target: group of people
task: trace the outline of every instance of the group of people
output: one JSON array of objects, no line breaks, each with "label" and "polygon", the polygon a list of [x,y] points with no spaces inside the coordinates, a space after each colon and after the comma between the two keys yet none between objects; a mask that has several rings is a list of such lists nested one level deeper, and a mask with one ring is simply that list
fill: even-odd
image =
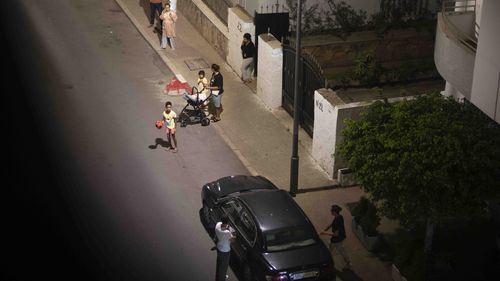
[{"label": "group of people", "polygon": [[[209,83],[205,76],[205,72],[200,70],[197,82],[197,86],[199,98],[205,101],[210,95],[214,107],[214,111],[211,119],[213,122],[217,122],[221,120],[220,116],[223,110],[222,103],[222,96],[224,92],[223,83],[223,77],[220,71],[220,66],[216,64],[212,64],[211,68],[212,72],[212,75]],[[162,114],[161,126],[165,125],[165,131],[167,135],[169,145],[168,149],[175,153],[178,151],[177,142],[175,135],[177,124],[177,114],[172,109],[172,103],[168,100],[165,104],[165,109]],[[202,106],[208,106],[204,102]]]},{"label": "group of people", "polygon": [[[198,92],[198,99],[205,100],[210,96],[214,107],[214,111],[211,118],[213,122],[217,122],[221,120],[220,116],[223,110],[221,101],[224,90],[223,87],[223,77],[220,71],[220,66],[216,64],[211,65],[212,75],[209,82],[203,70],[198,72],[198,78],[196,83]],[[154,26],[155,19],[158,15],[162,28],[162,33],[161,48],[165,49],[169,44],[172,50],[175,50],[175,24],[177,20],[176,7],[176,0],[167,1],[162,8],[162,0],[150,0],[150,27]],[[222,281],[228,278],[227,273],[230,257],[230,243],[236,239],[234,231],[230,226],[228,217],[222,217],[215,227],[215,232],[217,239],[217,246],[216,274],[215,281]],[[337,205],[331,205],[331,213],[334,218],[331,224],[325,229],[318,234],[331,236],[329,249],[332,251],[337,250],[343,258],[347,266],[351,267],[351,261],[343,245],[346,236],[343,216],[339,214],[342,209]],[[241,44],[242,62],[241,70],[243,83],[247,84],[252,82],[254,66],[255,46],[249,33],[245,33]],[[177,141],[175,136],[177,124],[177,115],[172,109],[172,103],[167,100],[162,116],[161,124],[165,126],[166,133],[168,138],[169,148],[174,153],[178,151],[177,145]]]},{"label": "group of people", "polygon": [[162,8],[162,0],[150,0],[150,23],[149,27],[153,27],[157,15],[160,20],[161,27],[162,33],[162,37],[160,47],[164,50],[169,45],[172,50],[175,50],[175,44],[176,30],[175,25],[178,18],[176,12],[176,6],[177,0],[172,0],[166,1],[165,5]]}]

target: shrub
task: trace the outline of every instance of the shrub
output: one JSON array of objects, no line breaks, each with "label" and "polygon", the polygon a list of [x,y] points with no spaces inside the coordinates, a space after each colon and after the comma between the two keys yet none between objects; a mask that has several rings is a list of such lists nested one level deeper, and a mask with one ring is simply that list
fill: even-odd
[{"label": "shrub", "polygon": [[363,85],[372,86],[379,83],[380,77],[383,72],[383,69],[380,62],[375,58],[374,51],[370,50],[359,55],[357,55],[354,61],[355,63],[355,68],[353,72],[353,77],[357,80]]},{"label": "shrub", "polygon": [[361,197],[360,201],[358,203],[352,211],[352,214],[355,218],[356,223],[360,225],[366,235],[370,236],[374,236],[378,235],[377,227],[379,226],[380,222],[380,217],[377,212],[376,206],[365,197]]}]

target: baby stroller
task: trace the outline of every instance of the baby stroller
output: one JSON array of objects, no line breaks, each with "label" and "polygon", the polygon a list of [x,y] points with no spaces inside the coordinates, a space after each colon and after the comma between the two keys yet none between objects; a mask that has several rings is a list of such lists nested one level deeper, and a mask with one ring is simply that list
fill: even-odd
[{"label": "baby stroller", "polygon": [[[209,101],[211,98],[211,92],[208,96],[204,93],[198,91],[197,87],[192,87],[191,95],[185,93],[183,97],[187,102],[186,106],[180,111],[179,117],[179,122],[181,127],[186,127],[188,123],[190,124],[199,122],[203,126],[207,126],[210,124],[210,120],[205,113],[205,109],[208,105]],[[192,109],[186,109],[191,105]]]}]

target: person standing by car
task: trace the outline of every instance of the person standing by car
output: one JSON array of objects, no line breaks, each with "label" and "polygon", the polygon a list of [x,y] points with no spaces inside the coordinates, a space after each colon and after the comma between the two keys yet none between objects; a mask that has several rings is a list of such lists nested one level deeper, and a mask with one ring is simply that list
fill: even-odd
[{"label": "person standing by car", "polygon": [[252,80],[251,78],[254,67],[254,60],[255,46],[251,39],[251,35],[249,33],[245,33],[243,36],[243,40],[241,44],[241,48],[243,61],[242,64],[241,68],[242,74],[242,79],[244,84],[250,83]]},{"label": "person standing by car", "polygon": [[229,277],[226,275],[229,264],[230,258],[230,253],[231,249],[230,244],[235,238],[232,233],[229,224],[229,220],[227,216],[222,216],[221,221],[216,224],[215,228],[215,232],[217,240],[217,251],[216,268],[215,281],[223,281]]},{"label": "person standing by car", "polygon": [[[351,262],[350,258],[345,249],[342,242],[346,239],[346,236],[343,216],[340,213],[342,209],[339,205],[331,205],[331,213],[334,218],[332,222],[325,230],[320,233],[320,235],[326,235],[331,236],[329,248],[331,252],[334,249],[338,251],[343,258],[348,268],[351,267]],[[326,231],[331,228],[333,232],[328,232]]]}]

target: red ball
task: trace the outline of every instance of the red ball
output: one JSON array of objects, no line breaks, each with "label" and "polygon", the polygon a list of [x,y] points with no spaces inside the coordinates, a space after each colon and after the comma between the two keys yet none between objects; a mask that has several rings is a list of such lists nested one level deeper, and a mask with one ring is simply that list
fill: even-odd
[{"label": "red ball", "polygon": [[161,129],[163,125],[163,122],[159,120],[155,122],[155,125],[157,129]]}]

